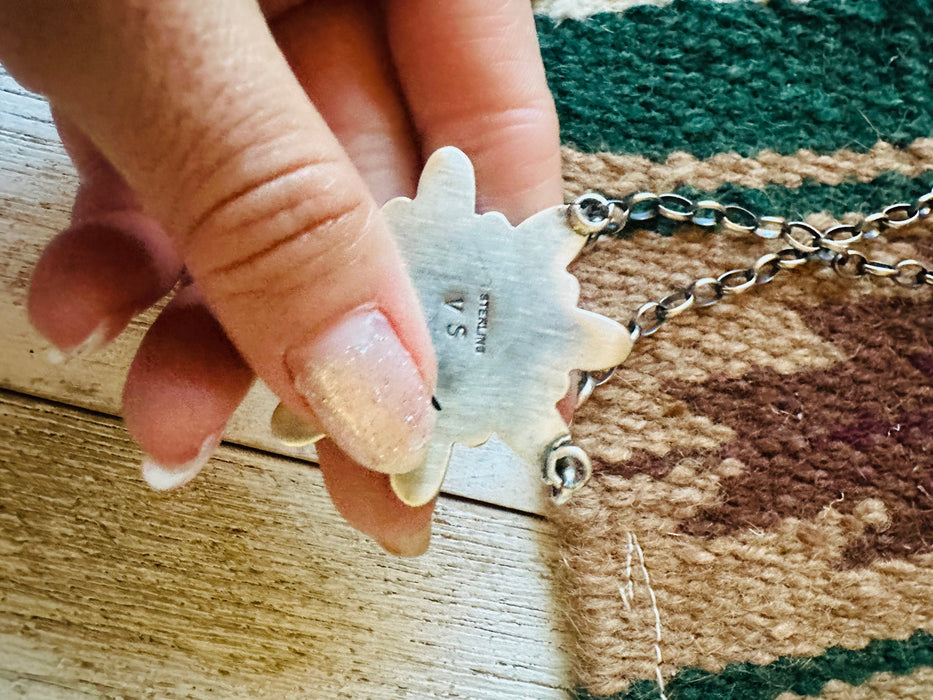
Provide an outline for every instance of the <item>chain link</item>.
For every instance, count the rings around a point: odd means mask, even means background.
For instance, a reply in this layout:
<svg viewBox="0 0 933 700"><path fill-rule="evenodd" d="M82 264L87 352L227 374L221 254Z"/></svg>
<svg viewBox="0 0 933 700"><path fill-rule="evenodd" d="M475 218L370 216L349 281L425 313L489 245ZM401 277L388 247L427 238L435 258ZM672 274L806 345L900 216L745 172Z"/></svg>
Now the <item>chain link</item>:
<svg viewBox="0 0 933 700"><path fill-rule="evenodd" d="M830 265L839 276L850 279L866 277L888 278L898 285L913 289L933 285L933 271L914 259L901 260L893 265L871 259L851 246L882 236L887 230L902 228L933 216L933 194L933 189L912 203L904 202L893 204L865 217L857 224L834 224L822 230L804 221L789 221L782 217L758 216L747 209L710 200L694 201L678 194L634 193L622 199L608 199L598 194L585 194L567 207L568 224L578 233L587 237L587 247L603 236L617 236L631 223L642 225L665 222L667 226L693 225L707 231L724 231L743 235L752 234L762 239L783 241L788 247L763 255L752 266L727 271L718 276L698 279L685 289L678 289L659 301L646 303L638 308L627 326L633 342L656 332L667 321L694 307L706 307L770 282L785 271L794 270L816 260Z"/></svg>

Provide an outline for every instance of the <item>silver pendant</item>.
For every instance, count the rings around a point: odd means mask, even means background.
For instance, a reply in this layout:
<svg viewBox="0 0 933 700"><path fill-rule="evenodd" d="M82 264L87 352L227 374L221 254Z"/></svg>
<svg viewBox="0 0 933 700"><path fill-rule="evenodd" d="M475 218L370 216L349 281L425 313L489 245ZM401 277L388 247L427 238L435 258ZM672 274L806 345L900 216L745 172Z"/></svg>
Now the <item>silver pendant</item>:
<svg viewBox="0 0 933 700"><path fill-rule="evenodd" d="M568 226L565 206L547 208L514 228L500 212L476 214L474 171L465 153L449 146L434 153L427 162L414 199L398 198L386 203L382 212L395 235L418 294L437 355L439 370L436 398L439 418L423 465L411 472L392 476L392 489L405 504L419 507L434 498L441 488L455 443L474 448L496 434L519 458L540 470L556 501L565 501L589 476L589 459L570 439L569 428L555 406L568 392L572 370L594 371L614 367L623 361L633 345L628 331L613 320L578 308L579 283L566 269L587 241ZM301 428L283 408L273 416L273 432L290 445L303 444L321 436Z"/></svg>

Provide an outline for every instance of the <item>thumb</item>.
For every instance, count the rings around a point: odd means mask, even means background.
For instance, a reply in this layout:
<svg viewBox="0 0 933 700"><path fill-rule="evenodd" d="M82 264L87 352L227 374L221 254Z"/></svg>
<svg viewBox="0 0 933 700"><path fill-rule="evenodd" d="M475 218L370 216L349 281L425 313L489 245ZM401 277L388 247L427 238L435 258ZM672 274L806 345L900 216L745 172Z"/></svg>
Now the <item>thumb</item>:
<svg viewBox="0 0 933 700"><path fill-rule="evenodd" d="M393 242L364 183L296 81L271 36L258 5L247 0L218 3L161 2L29 3L0 0L0 54L13 75L45 94L71 116L134 189L145 210L163 223L208 305L246 360L292 410L321 426L348 455L365 466L387 472L406 471L418 465L435 419L431 401L436 374L435 361L416 297Z"/></svg>

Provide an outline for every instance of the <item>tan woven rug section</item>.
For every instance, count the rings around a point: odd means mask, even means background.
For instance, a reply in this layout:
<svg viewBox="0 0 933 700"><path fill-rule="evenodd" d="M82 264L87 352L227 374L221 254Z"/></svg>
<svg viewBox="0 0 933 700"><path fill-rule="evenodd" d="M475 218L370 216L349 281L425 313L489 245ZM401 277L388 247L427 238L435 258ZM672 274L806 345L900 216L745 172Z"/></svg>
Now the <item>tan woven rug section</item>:
<svg viewBox="0 0 933 700"><path fill-rule="evenodd" d="M824 262L814 262L709 308L689 310L640 342L622 368L576 415L573 435L594 459L593 482L553 515L563 531L561 572L567 613L577 635L578 697L624 699L933 698L933 285L910 291L886 279L842 280ZM933 12L928 0L717 2L655 2L643 7L608 0L571 12L567 2L544 4L537 28L562 124L567 197L593 190L618 197L639 190L708 197L825 226L900 200L914 201L933 186ZM638 307L702 278L749 266L761 255L787 246L779 241L692 229L669 235L638 229L601 243L576 264L582 306L626 323ZM889 263L911 258L933 267L933 217L858 246L871 258Z"/></svg>
<svg viewBox="0 0 933 700"><path fill-rule="evenodd" d="M670 321L659 333L640 343L623 368L579 412L574 433L597 463L593 484L557 515L565 534L563 555L574 624L579 633L579 673L586 688L605 694L620 691L629 679L652 679L690 665L714 671L741 660L763 665L788 654L811 656L837 644L859 649L875 638L904 638L927 624L933 599L929 493L933 414L933 305L926 290L919 295L882 282L847 283L824 269L817 273L795 272L716 307ZM578 266L585 306L620 319L646 299L658 299L677 284L754 261L760 244L722 236L687 235L676 241L645 232L632 240L607 243ZM930 257L925 240L933 230L927 225L875 247L882 258Z"/></svg>

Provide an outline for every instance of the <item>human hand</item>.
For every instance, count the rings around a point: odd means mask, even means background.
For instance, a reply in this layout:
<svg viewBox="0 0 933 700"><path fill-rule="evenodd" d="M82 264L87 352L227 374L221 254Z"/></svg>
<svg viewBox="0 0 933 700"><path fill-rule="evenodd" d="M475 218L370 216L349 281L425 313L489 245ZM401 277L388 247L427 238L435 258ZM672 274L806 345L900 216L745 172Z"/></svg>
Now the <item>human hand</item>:
<svg viewBox="0 0 933 700"><path fill-rule="evenodd" d="M560 162L556 117L540 59L528 0L411 0L316 2L228 0L224 2L109 0L81 3L0 1L0 58L17 80L49 98L62 138L82 178L70 225L45 251L32 279L28 310L35 326L63 352L92 349L113 340L133 317L181 283L180 289L147 333L127 375L123 410L127 429L146 454L142 471L154 488L172 488L195 476L220 441L225 425L257 373L293 412L328 432L317 448L326 485L337 508L350 523L396 554L417 555L427 547L433 504L410 510L394 497L386 475L416 467L433 423L434 356L417 300L377 206L395 195L412 195L423 157L442 145L454 144L469 154L476 166L480 207L500 210L515 220L560 201Z"/></svg>

